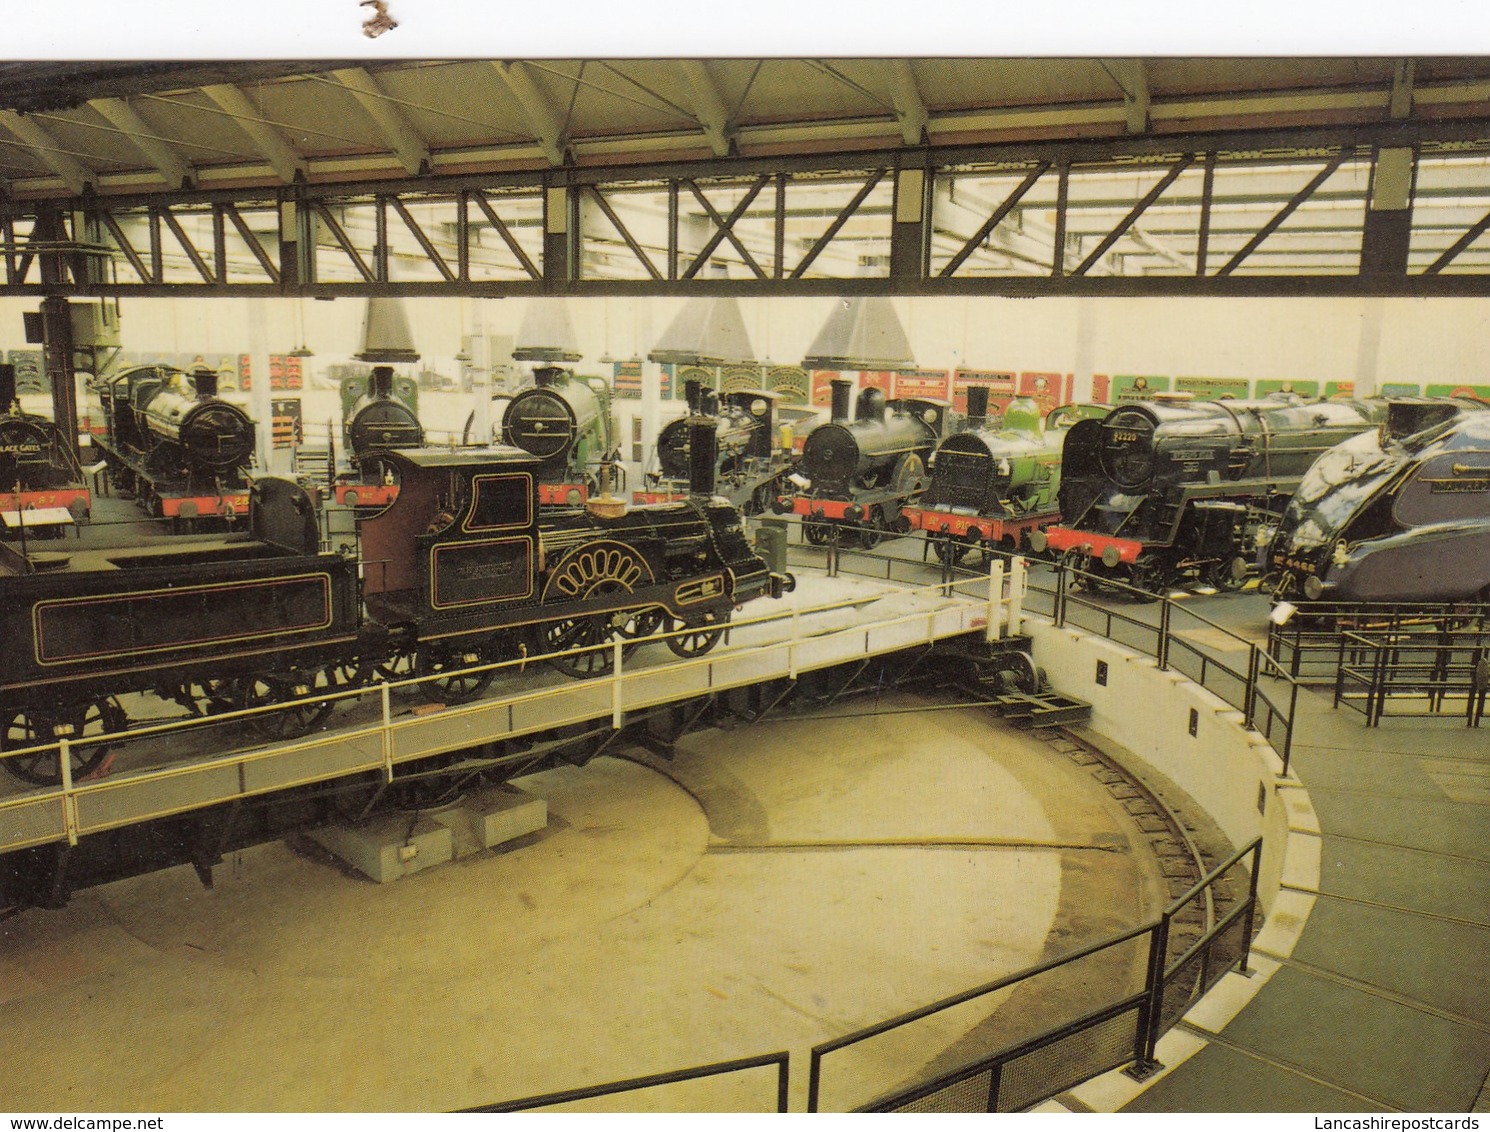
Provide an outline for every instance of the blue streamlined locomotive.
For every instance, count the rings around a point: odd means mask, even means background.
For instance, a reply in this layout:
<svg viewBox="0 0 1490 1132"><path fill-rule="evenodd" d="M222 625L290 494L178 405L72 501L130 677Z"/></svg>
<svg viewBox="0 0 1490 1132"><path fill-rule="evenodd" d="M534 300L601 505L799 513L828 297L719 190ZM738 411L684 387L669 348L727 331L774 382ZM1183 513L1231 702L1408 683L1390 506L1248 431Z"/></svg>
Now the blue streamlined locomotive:
<svg viewBox="0 0 1490 1132"><path fill-rule="evenodd" d="M1319 458L1301 482L1274 535L1268 557L1271 572L1263 582L1278 600L1384 601L1490 600L1490 405L1475 401L1437 402L1413 399L1392 402L1385 426L1335 446Z"/></svg>
<svg viewBox="0 0 1490 1132"><path fill-rule="evenodd" d="M1197 580L1227 591L1240 588L1251 575L1258 534L1273 523L1316 456L1339 442L1372 428L1385 414L1385 402L1345 401L1304 402L1291 394L1253 401L1192 402L1183 394L1117 406L1104 419L1077 422L1066 435L1059 500L1064 522L1030 538L1035 550L1060 553L1089 574L1160 594L1183 581Z"/></svg>
<svg viewBox="0 0 1490 1132"><path fill-rule="evenodd" d="M872 549L888 533L908 530L901 508L924 490L932 453L946 426L947 402L918 399L886 401L881 391L872 387L860 391L853 420L847 420L849 381L834 380L832 420L813 429L807 437L797 469L788 478L802 489L799 495L778 497L772 508L778 512L803 515L804 536L819 545L828 543L836 525L846 532L846 538Z"/></svg>
<svg viewBox="0 0 1490 1132"><path fill-rule="evenodd" d="M289 480L265 477L253 484L249 534L130 549L80 550L67 557L22 554L0 543L0 632L9 645L0 655L0 749L17 749L71 737L73 773L86 775L106 754L90 737L118 730L126 720L118 696L150 691L195 713L284 702L289 709L252 716L272 738L308 731L330 710L327 689L369 678L399 662L437 678L420 687L447 703L479 695L493 675L463 670L522 653L552 652L663 631L693 630L667 641L680 656L701 655L720 638L735 606L791 586L789 576L773 575L747 545L739 515L699 481L688 501L633 509L619 516L540 508L539 460L508 448L392 450L383 455L397 470L401 491L389 507L361 523L361 554L321 551L314 505L305 490ZM30 781L57 782L61 773L55 752L5 758L0 764ZM556 658L555 665L574 677L600 675L613 663L610 648ZM699 448L706 448L714 427L708 420Z"/></svg>

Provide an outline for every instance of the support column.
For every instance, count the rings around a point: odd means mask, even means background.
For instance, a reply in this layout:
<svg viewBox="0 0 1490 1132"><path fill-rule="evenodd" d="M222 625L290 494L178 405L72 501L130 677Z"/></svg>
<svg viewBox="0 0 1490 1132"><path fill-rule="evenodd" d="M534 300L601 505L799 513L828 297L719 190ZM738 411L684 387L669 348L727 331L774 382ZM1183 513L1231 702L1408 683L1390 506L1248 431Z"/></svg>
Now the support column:
<svg viewBox="0 0 1490 1132"><path fill-rule="evenodd" d="M51 390L54 420L74 453L78 455L78 419L73 339L70 302L64 297L50 296L42 299L40 311L43 328L44 367Z"/></svg>
<svg viewBox="0 0 1490 1132"><path fill-rule="evenodd" d="M924 168L903 168L896 171L894 198L894 222L892 226L889 273L891 279L924 280L929 268L929 237L932 199L930 190L933 180Z"/></svg>
<svg viewBox="0 0 1490 1132"><path fill-rule="evenodd" d="M543 261L542 270L546 292L562 292L577 277L578 255L578 211L575 201L576 193L570 187L549 185L545 190Z"/></svg>
<svg viewBox="0 0 1490 1132"><path fill-rule="evenodd" d="M313 216L303 200L286 198L280 201L279 241L281 282L286 287L297 286L314 281L313 255L315 250L314 244Z"/></svg>
<svg viewBox="0 0 1490 1132"><path fill-rule="evenodd" d="M1370 195L1364 221L1360 268L1363 276L1404 276L1407 271L1412 219L1411 198L1415 172L1415 155L1413 149L1404 147L1377 150L1373 167Z"/></svg>

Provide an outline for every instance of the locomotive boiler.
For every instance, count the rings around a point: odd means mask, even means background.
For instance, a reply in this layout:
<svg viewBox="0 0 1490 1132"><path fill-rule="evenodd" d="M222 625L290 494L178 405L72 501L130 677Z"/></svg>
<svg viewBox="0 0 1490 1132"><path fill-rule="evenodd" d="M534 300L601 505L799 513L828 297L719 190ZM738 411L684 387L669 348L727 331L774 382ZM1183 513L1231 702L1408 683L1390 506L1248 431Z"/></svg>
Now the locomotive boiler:
<svg viewBox="0 0 1490 1132"><path fill-rule="evenodd" d="M58 750L28 750L69 738L69 772L81 777L106 757L105 736L128 724L120 696L150 692L199 716L234 707L281 706L250 718L270 738L290 737L315 727L332 708L329 692L401 667L431 678L420 687L433 699L452 704L479 694L494 677L487 665L512 656L547 654L668 631L667 644L678 655L697 656L717 643L737 605L791 588L789 575L773 575L747 544L738 512L715 497L704 467L688 500L616 513L540 507L538 460L516 449L393 449L382 455L397 471L401 489L390 506L361 523L361 549L322 550L315 507L308 492L290 479L257 477L251 490L250 532L170 545L78 550L63 561L36 559L0 543L0 632L10 647L0 652L0 753L21 751L0 764L29 782L56 783L62 775ZM614 660L611 646L551 658L557 668L579 677L603 674ZM695 443L701 453L710 446L714 422L706 421Z"/></svg>
<svg viewBox="0 0 1490 1132"><path fill-rule="evenodd" d="M1475 401L1435 402L1407 399L1390 403L1387 422L1379 429L1343 442L1322 455L1303 478L1272 539L1263 586L1277 600L1371 602L1490 600L1490 405Z"/></svg>
<svg viewBox="0 0 1490 1132"><path fill-rule="evenodd" d="M794 497L781 495L772 506L776 512L801 514L805 538L819 545L827 543L838 527L840 536L870 549L888 533L907 530L901 509L924 489L931 455L946 425L947 402L922 399L885 400L882 391L871 387L860 392L853 421L847 418L850 381L833 381L833 420L814 428L805 441L801 461L789 479L802 490Z"/></svg>
<svg viewBox="0 0 1490 1132"><path fill-rule="evenodd" d="M1252 574L1259 532L1272 525L1313 461L1334 444L1370 429L1385 415L1385 402L1347 401L1305 402L1293 395L1275 395L1264 400L1198 402L1174 395L1120 406L1101 419L1077 422L1066 435L1059 503L1064 522L1030 538L1035 550L1058 552L1097 579L1118 581L1141 591L1162 592L1181 582L1197 581L1230 591L1240 588Z"/></svg>
<svg viewBox="0 0 1490 1132"><path fill-rule="evenodd" d="M74 521L87 519L91 507L91 497L75 452L60 428L50 419L22 411L17 401L14 366L0 364L0 511L17 512L16 523L23 522L20 511L65 508Z"/></svg>
<svg viewBox="0 0 1490 1132"><path fill-rule="evenodd" d="M1000 423L987 420L988 389L974 386L969 391L966 428L946 438L936 450L929 486L916 502L902 511L912 530L924 530L942 561L959 562L975 551L985 557L994 551L1012 553L1020 549L1031 535L1058 520L1057 497L1061 474L1062 446L1067 429L1077 421L1106 414L1105 406L1069 405L1058 407L1042 422L1037 402L1024 397L1011 401Z"/></svg>
<svg viewBox="0 0 1490 1132"><path fill-rule="evenodd" d="M133 495L154 516L182 520L216 517L231 520L246 514L248 502L246 471L253 458L256 443L254 424L242 410L217 396L217 373L204 368L189 374L169 366L150 365L129 368L103 381L99 389L106 430L93 440L103 451L112 483Z"/></svg>
<svg viewBox="0 0 1490 1132"><path fill-rule="evenodd" d="M334 492L338 504L366 508L386 506L399 491L392 472L379 458L380 453L393 449L420 447L426 442L424 431L418 419L418 384L410 378L395 376L392 366L375 366L369 375L342 378L341 386L344 426L343 439L356 473L336 478Z"/></svg>
<svg viewBox="0 0 1490 1132"><path fill-rule="evenodd" d="M777 447L775 426L777 393L755 390L716 394L692 379L685 385L690 414L666 424L659 433L656 446L658 470L648 474L646 488L632 493L635 503L663 502L687 494L690 474L690 419L700 412L716 418L716 490L747 515L761 514L771 502L792 461Z"/></svg>
<svg viewBox="0 0 1490 1132"><path fill-rule="evenodd" d="M599 378L583 379L560 367L544 367L534 370L534 384L513 396L502 416L502 441L541 460L539 475L541 501L546 505L580 505L599 487L600 465L615 459L617 430L611 414L609 387Z"/></svg>

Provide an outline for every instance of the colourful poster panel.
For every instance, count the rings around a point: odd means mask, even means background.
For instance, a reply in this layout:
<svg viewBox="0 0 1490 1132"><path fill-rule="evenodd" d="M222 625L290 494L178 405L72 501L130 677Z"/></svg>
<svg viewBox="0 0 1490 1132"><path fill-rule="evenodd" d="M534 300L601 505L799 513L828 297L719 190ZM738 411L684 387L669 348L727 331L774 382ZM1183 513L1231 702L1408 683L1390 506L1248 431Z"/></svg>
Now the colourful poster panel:
<svg viewBox="0 0 1490 1132"><path fill-rule="evenodd" d="M1474 384L1429 384L1426 389L1426 395L1434 397L1465 397L1474 398L1484 401L1490 401L1490 385Z"/></svg>
<svg viewBox="0 0 1490 1132"><path fill-rule="evenodd" d="M1071 385L1073 381L1073 376L1047 372L1024 372L1019 375L1018 392L1020 396L1034 399L1039 406L1042 416L1047 414L1058 405L1069 402Z"/></svg>
<svg viewBox="0 0 1490 1132"><path fill-rule="evenodd" d="M719 387L721 393L744 392L758 391L762 389L762 371L760 367L735 366L722 369Z"/></svg>
<svg viewBox="0 0 1490 1132"><path fill-rule="evenodd" d="M1354 397L1354 382L1326 382L1324 388L1324 396L1329 399L1348 399Z"/></svg>
<svg viewBox="0 0 1490 1132"><path fill-rule="evenodd" d="M808 373L800 367L788 366L772 367L766 374L765 387L779 396L781 405L808 405L811 401L811 385Z"/></svg>
<svg viewBox="0 0 1490 1132"><path fill-rule="evenodd" d="M1166 376L1140 375L1116 375L1113 379L1114 403L1146 399L1158 392L1167 392L1170 388L1170 379Z"/></svg>
<svg viewBox="0 0 1490 1132"><path fill-rule="evenodd" d="M277 449L290 448L303 442L303 425L302 404L300 398L274 398L271 402L273 447Z"/></svg>
<svg viewBox="0 0 1490 1132"><path fill-rule="evenodd" d="M686 400L686 383L691 380L701 381L706 389L718 389L719 373L717 367L708 367L693 365L679 365L674 368L672 396L678 400Z"/></svg>
<svg viewBox="0 0 1490 1132"><path fill-rule="evenodd" d="M1195 400L1212 401L1231 399L1247 399L1249 395L1249 380L1241 378L1219 378L1182 376L1176 378L1175 387L1176 392L1187 392L1192 394Z"/></svg>
<svg viewBox="0 0 1490 1132"><path fill-rule="evenodd" d="M843 375L836 371L813 370L811 374L811 405L827 409L831 407L832 399L832 391L831 382Z"/></svg>
<svg viewBox="0 0 1490 1132"><path fill-rule="evenodd" d="M859 371L858 375L859 391L873 387L879 389L887 399L892 397L894 379L896 375L894 371Z"/></svg>
<svg viewBox="0 0 1490 1132"><path fill-rule="evenodd" d="M1386 397L1401 397L1420 396L1422 392L1420 385L1413 383L1390 383L1380 385L1380 395Z"/></svg>
<svg viewBox="0 0 1490 1132"><path fill-rule="evenodd" d="M1256 383L1255 397L1262 398L1276 392L1292 393L1305 398L1316 398L1319 392L1319 382L1310 380L1264 379Z"/></svg>
<svg viewBox="0 0 1490 1132"><path fill-rule="evenodd" d="M894 375L893 389L895 398L914 398L945 401L948 397L949 387L949 376L947 370L915 370L901 372Z"/></svg>
<svg viewBox="0 0 1490 1132"><path fill-rule="evenodd" d="M642 394L643 363L639 358L613 363L611 381L613 397L619 399L640 399Z"/></svg>
<svg viewBox="0 0 1490 1132"><path fill-rule="evenodd" d="M4 354L5 361L15 367L16 390L18 394L44 394L50 392L50 386L45 370L42 351L38 350L10 349ZM8 411L9 406L0 406L0 412Z"/></svg>
<svg viewBox="0 0 1490 1132"><path fill-rule="evenodd" d="M1109 398L1111 390L1111 380L1109 375L1103 374L1093 374L1091 398L1093 402L1101 404L1110 403Z"/></svg>
<svg viewBox="0 0 1490 1132"><path fill-rule="evenodd" d="M973 385L985 386L990 389L990 406L998 405L998 411L1002 412L1014 395L1016 387L1016 376L1013 372L984 370L958 369L953 373L953 412L965 414L967 410L967 388Z"/></svg>

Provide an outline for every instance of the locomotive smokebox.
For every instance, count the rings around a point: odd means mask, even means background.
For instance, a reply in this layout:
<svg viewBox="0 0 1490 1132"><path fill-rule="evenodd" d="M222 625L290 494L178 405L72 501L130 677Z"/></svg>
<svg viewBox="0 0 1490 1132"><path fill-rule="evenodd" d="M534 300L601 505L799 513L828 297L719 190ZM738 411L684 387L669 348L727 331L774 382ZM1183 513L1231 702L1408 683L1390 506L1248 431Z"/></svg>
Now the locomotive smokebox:
<svg viewBox="0 0 1490 1132"><path fill-rule="evenodd" d="M837 421L848 420L850 415L850 401L853 382L848 379L836 378L831 380L831 408L830 421Z"/></svg>
<svg viewBox="0 0 1490 1132"><path fill-rule="evenodd" d="M987 419L989 399L989 389L985 386L974 385L969 387L967 391L967 427L971 429L981 428L985 424Z"/></svg>
<svg viewBox="0 0 1490 1132"><path fill-rule="evenodd" d="M718 441L717 422L714 418L696 415L689 418L689 472L690 494L697 496L714 496L716 488L716 471L718 460Z"/></svg>
<svg viewBox="0 0 1490 1132"><path fill-rule="evenodd" d="M876 388L871 387L863 390L859 396L856 408L856 420L863 422L877 422L883 424L886 418L886 404L883 392Z"/></svg>
<svg viewBox="0 0 1490 1132"><path fill-rule="evenodd" d="M14 364L0 364L0 414L8 413L16 400L17 392L15 368Z"/></svg>
<svg viewBox="0 0 1490 1132"><path fill-rule="evenodd" d="M216 372L205 367L198 367L193 370L191 375L198 398L209 398L216 397L218 393L218 376Z"/></svg>
<svg viewBox="0 0 1490 1132"><path fill-rule="evenodd" d="M369 379L369 395L374 398L387 398L392 396L393 388L394 370L389 366L374 366Z"/></svg>
<svg viewBox="0 0 1490 1132"><path fill-rule="evenodd" d="M541 388L549 387L556 383L565 371L560 367L547 366L537 368L532 372L535 386Z"/></svg>

